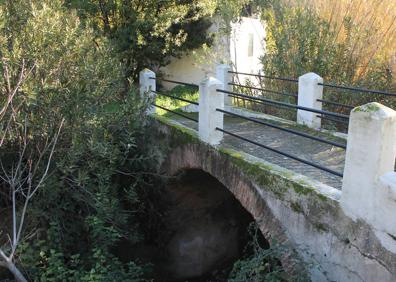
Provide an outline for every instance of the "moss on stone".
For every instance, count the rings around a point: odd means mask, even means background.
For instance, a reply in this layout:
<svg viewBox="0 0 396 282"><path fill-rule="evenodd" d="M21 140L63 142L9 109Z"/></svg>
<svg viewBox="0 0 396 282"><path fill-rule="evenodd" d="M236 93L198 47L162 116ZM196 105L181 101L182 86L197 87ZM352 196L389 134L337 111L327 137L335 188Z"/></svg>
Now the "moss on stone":
<svg viewBox="0 0 396 282"><path fill-rule="evenodd" d="M169 126L169 127L172 131L172 138L176 139L173 144L177 145L181 145L191 143L199 143L200 141L197 132L182 125L180 125L168 118L160 115L153 115L152 117L158 121L164 124Z"/></svg>
<svg viewBox="0 0 396 282"><path fill-rule="evenodd" d="M257 163L252 163L245 160L242 155L231 150L221 148L220 151L225 154L226 154L231 158L231 162L241 169L243 173L244 173L253 179L261 188L269 190L279 198L282 199L285 193L288 189L288 184L276 175L274 166L267 164L256 162ZM283 177L287 177L290 175L286 175Z"/></svg>
<svg viewBox="0 0 396 282"><path fill-rule="evenodd" d="M318 199L322 201L323 202L327 201L328 199L329 198L324 195L319 193L317 193L317 195Z"/></svg>
<svg viewBox="0 0 396 282"><path fill-rule="evenodd" d="M316 223L313 223L313 226L319 231L325 232L329 232L329 226L326 224L318 222L314 222Z"/></svg>
<svg viewBox="0 0 396 282"><path fill-rule="evenodd" d="M375 102L371 102L373 103L370 103L357 107L353 109L353 112L375 112L380 110L380 104Z"/></svg>
<svg viewBox="0 0 396 282"><path fill-rule="evenodd" d="M303 209L299 203L295 202L291 202L290 205L291 209L297 213L301 213L301 214L303 213Z"/></svg>
<svg viewBox="0 0 396 282"><path fill-rule="evenodd" d="M222 148L218 149L223 153L231 157L231 161L241 169L246 174L252 178L261 188L266 189L275 194L278 198L283 199L286 192L291 188L296 194L303 195L313 195L322 202L327 201L327 197L319 192L312 186L307 183L303 180L296 180L292 179L294 175L293 173L286 170L282 170L276 169L274 165L257 162L253 163L248 161L243 158L243 155L232 150Z"/></svg>
<svg viewBox="0 0 396 282"><path fill-rule="evenodd" d="M306 186L301 184L302 183L295 183L293 186L294 191L298 194L307 195L313 192L314 190L313 188L309 187Z"/></svg>

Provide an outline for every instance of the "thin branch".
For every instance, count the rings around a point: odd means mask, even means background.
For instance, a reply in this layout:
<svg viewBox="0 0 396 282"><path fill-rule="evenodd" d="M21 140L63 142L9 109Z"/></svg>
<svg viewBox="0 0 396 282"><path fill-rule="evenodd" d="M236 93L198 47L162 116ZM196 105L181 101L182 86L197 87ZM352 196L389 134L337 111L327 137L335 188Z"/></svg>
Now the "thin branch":
<svg viewBox="0 0 396 282"><path fill-rule="evenodd" d="M10 83L9 81L10 77L8 73L8 69L7 65L5 65L6 69L5 75L7 76L8 92L8 98L6 103L0 111L0 117L2 117L9 106L24 80L24 73L25 65L25 61L26 60L22 59L22 64L20 74L19 73L19 78L17 84L13 90L11 91L10 87Z"/></svg>
<svg viewBox="0 0 396 282"><path fill-rule="evenodd" d="M53 154L55 150L55 147L57 143L60 132L63 126L65 120L63 118L62 120L58 130L57 134L55 135L53 145L50 153L45 171L42 176L39 182L31 193L28 198L32 198L35 193L36 193L38 189L41 185L45 179L48 173L49 169Z"/></svg>
<svg viewBox="0 0 396 282"><path fill-rule="evenodd" d="M6 136L12 120L12 116L11 114L8 120L7 124L4 130L3 131L4 133L1 139L0 144L0 148L3 144Z"/></svg>
<svg viewBox="0 0 396 282"><path fill-rule="evenodd" d="M10 261L9 260L9 259L5 254L1 248L0 249L0 257L6 262Z"/></svg>

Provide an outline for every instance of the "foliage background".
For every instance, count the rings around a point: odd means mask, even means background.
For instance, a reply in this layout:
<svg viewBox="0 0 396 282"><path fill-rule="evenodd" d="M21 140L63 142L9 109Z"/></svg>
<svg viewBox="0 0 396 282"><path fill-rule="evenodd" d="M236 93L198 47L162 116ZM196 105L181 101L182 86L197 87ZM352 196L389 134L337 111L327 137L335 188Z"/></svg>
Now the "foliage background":
<svg viewBox="0 0 396 282"><path fill-rule="evenodd" d="M251 8L260 15L267 28L267 35L266 42L267 50L266 54L262 59L264 74L277 77L296 78L308 72L314 72L323 77L326 83L386 91L392 93L396 93L396 81L395 77L396 65L395 57L396 53L396 2L389 0L381 1L347 0L320 0L316 1L300 0L256 0L251 3ZM361 105L369 102L376 101L396 109L394 98L388 96L334 89L325 87L323 99L353 106ZM296 83L263 78L260 82L262 88L288 94L296 94L298 89ZM295 120L295 112L274 109L273 107L266 107L260 110ZM296 100L290 96L267 93L261 93L256 91L255 94L261 94L272 99L294 104ZM324 110L349 114L350 108L323 103ZM325 126L331 129L346 130L345 125L325 122Z"/></svg>

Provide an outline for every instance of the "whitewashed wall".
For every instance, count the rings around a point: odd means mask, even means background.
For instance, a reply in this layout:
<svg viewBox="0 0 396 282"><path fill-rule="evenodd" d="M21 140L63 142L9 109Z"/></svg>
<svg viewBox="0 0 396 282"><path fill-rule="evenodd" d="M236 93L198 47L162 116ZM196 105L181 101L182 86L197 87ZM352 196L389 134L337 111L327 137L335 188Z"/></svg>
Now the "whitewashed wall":
<svg viewBox="0 0 396 282"><path fill-rule="evenodd" d="M258 73L262 68L259 58L264 55L265 49L265 29L260 20L251 18L243 18L237 22L232 24L232 31L230 35L225 35L222 30L219 23L215 22L209 30L215 37L213 46L209 49L203 48L189 53L181 58L174 58L169 65L159 70L169 79L177 80L192 83L199 84L205 76L215 76L215 72L216 64L223 63L227 63L233 65L234 69L240 72ZM253 37L253 49L252 56L248 56L249 42L249 37ZM166 83L162 84L168 89L174 88L175 84ZM241 75L239 78L243 81L246 77Z"/></svg>
<svg viewBox="0 0 396 282"><path fill-rule="evenodd" d="M249 73L258 73L262 70L262 66L260 59L265 53L265 42L266 32L264 27L260 20L251 18L242 18L240 22L234 23L232 25L232 31L230 41L231 62L235 71ZM249 56L249 44L250 38L253 38L253 52L252 56ZM252 77L241 75L237 76L241 82L244 82L246 78L252 79Z"/></svg>

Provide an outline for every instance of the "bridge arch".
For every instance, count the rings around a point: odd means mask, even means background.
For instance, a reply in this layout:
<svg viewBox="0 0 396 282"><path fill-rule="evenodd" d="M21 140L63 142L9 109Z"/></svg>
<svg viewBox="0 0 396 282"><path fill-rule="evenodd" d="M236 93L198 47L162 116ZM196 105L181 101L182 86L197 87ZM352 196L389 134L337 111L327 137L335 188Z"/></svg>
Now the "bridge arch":
<svg viewBox="0 0 396 282"><path fill-rule="evenodd" d="M161 166L161 173L168 176L175 176L184 171L191 170L201 170L214 178L222 184L252 217L257 224L262 234L271 246L272 241L292 246L278 220L273 214L270 208L260 192L259 187L232 162L222 154L206 145L201 143L188 143L172 149L167 155ZM292 265L287 257L280 258L285 270L291 272L294 270Z"/></svg>

